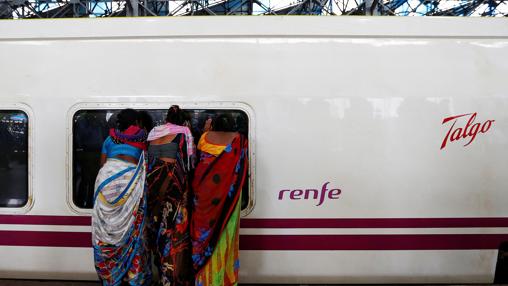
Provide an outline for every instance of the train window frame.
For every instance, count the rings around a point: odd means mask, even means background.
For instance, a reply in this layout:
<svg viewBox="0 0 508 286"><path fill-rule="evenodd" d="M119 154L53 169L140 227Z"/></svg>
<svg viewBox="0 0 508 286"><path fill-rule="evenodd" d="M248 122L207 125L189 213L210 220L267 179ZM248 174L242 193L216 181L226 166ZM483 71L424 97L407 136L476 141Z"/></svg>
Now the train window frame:
<svg viewBox="0 0 508 286"><path fill-rule="evenodd" d="M33 176L34 164L34 135L33 129L35 124L34 114L32 109L26 104L22 103L0 103L0 111L20 111L24 113L27 117L28 123L28 133L27 160L27 169L28 182L27 199L26 203L22 206L16 207L0 207L0 214L4 215L15 214L26 214L33 208L34 204Z"/></svg>
<svg viewBox="0 0 508 286"><path fill-rule="evenodd" d="M66 202L70 210L79 215L92 215L92 209L82 208L76 205L73 200L73 119L77 112L85 110L99 110L122 109L128 108L149 110L166 109L173 104L177 104L183 109L206 110L238 110L243 112L247 115L248 121L249 162L249 199L246 207L241 212L241 217L246 217L252 212L256 203L255 193L256 181L256 151L255 147L256 137L255 115L251 106L243 102L187 102L175 101L173 102L137 103L125 103L87 102L77 103L70 108L67 113L67 122L66 167Z"/></svg>

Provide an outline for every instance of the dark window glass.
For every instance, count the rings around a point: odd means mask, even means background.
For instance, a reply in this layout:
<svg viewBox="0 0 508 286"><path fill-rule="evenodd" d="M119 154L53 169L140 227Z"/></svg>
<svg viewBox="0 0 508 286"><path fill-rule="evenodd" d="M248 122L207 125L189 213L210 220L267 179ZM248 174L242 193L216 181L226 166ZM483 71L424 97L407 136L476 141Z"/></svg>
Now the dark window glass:
<svg viewBox="0 0 508 286"><path fill-rule="evenodd" d="M1 110L0 115L0 207L21 207L27 204L28 200L28 118L27 114L19 110Z"/></svg>
<svg viewBox="0 0 508 286"><path fill-rule="evenodd" d="M100 154L103 142L108 136L109 129L115 126L116 115L120 110L83 110L79 111L74 115L73 122L73 201L76 206L80 208L93 208L93 197L95 180L100 168ZM236 130L241 133L247 136L248 130L248 117L243 111L235 110L217 110L187 109L190 119L192 132L195 139L196 146L202 133L202 129L205 123L208 118L214 118L219 113L229 112L236 120ZM154 125L164 124L167 110L160 110L144 110L151 116ZM249 184L245 183L242 195L242 210L248 206L249 198Z"/></svg>

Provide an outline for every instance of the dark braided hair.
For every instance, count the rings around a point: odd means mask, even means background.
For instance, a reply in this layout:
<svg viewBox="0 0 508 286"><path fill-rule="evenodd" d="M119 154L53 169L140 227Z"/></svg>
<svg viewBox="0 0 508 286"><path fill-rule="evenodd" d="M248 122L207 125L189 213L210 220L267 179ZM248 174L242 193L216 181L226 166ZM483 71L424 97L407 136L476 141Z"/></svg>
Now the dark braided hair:
<svg viewBox="0 0 508 286"><path fill-rule="evenodd" d="M138 111L138 119L139 123L143 126L141 127L147 130L148 133L154 126L154 123L152 118L150 114L146 111Z"/></svg>
<svg viewBox="0 0 508 286"><path fill-rule="evenodd" d="M138 118L138 112L132 109L128 108L129 109L124 109L120 111L117 115L116 125L117 127L120 131L124 131L132 125L136 125L136 122Z"/></svg>
<svg viewBox="0 0 508 286"><path fill-rule="evenodd" d="M186 119L186 115L184 111L180 109L181 108L177 105L172 105L167 112L166 121L167 122L178 125L183 125Z"/></svg>
<svg viewBox="0 0 508 286"><path fill-rule="evenodd" d="M227 113L222 113L224 114L219 114L212 122L212 129L213 131L234 132L235 130L235 122L231 114Z"/></svg>

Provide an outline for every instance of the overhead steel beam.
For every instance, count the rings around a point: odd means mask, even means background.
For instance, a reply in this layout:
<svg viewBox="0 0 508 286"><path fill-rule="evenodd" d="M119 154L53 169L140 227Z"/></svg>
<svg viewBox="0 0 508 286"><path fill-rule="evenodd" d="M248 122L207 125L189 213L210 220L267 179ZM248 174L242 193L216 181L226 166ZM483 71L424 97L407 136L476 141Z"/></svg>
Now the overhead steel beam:
<svg viewBox="0 0 508 286"><path fill-rule="evenodd" d="M287 6L283 7L270 5L270 0L0 0L0 18L51 18L84 17L156 16L197 15L249 15L258 14L297 15L380 15L403 16L468 16L472 15L483 16L508 16L508 0L287 0ZM451 8L450 4L455 4Z"/></svg>

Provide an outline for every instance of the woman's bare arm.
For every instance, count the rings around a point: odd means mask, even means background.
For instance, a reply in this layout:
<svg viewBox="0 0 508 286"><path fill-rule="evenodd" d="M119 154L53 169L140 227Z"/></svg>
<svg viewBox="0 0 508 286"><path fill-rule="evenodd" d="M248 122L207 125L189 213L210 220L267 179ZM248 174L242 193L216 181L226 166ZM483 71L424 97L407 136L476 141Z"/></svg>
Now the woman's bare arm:
<svg viewBox="0 0 508 286"><path fill-rule="evenodd" d="M101 152L100 163L101 168L105 163L107 159L107 158L106 154L102 153Z"/></svg>

